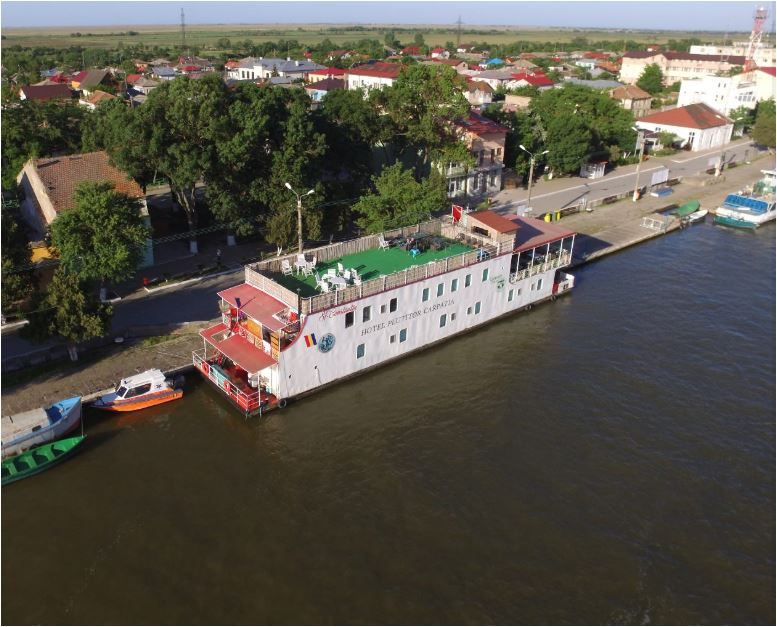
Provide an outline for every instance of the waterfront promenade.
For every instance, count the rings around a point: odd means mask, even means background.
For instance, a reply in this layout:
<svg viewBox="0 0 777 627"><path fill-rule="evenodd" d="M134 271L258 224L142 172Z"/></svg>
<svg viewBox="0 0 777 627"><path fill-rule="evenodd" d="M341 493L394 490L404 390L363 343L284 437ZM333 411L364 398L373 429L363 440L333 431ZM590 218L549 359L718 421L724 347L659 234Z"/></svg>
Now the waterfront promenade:
<svg viewBox="0 0 777 627"><path fill-rule="evenodd" d="M187 367L191 362L191 351L201 347L202 341L197 332L203 323L191 323L163 338L136 340L130 345L117 345L82 354L83 363L55 365L23 383L2 388L3 414L26 410L72 395L80 395L88 398L114 385L120 378L153 367L168 371ZM727 194L752 184L761 177L760 170L774 168L774 156L764 154L751 163L727 170L717 179L704 175L689 178L675 187L671 196L661 198L645 197L634 203L628 199L564 217L560 223L579 234L576 240L573 266L590 261L663 234L640 225L642 218L672 204L680 205L690 200L699 200L703 208L711 209L719 205ZM192 287L185 286L171 290L167 296L179 302L186 302L186 290L207 291L208 312L213 309L213 318L217 313L215 291L240 280L238 271ZM130 307L145 308L148 295L138 292L131 296L119 309ZM192 318L202 313L199 309L186 311L178 307L178 314ZM494 205L493 210L508 216L513 212L510 206ZM670 223L668 231L680 227L675 218Z"/></svg>

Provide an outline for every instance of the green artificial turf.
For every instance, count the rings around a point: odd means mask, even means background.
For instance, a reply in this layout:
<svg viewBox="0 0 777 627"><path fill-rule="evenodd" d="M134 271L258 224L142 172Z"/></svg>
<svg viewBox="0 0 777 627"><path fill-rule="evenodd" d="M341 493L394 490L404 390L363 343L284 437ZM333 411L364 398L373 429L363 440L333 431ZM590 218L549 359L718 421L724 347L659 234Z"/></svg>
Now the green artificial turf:
<svg viewBox="0 0 777 627"><path fill-rule="evenodd" d="M363 282L404 270L412 266L416 266L462 253L470 252L473 248L450 240L448 246L441 250L429 250L418 254L414 259L411 253L400 248L374 249L352 254L325 262L319 262L316 267L316 271L321 277L331 268L337 269L338 262L342 264L345 269L356 269ZM281 285L295 292L299 287L301 295L305 297L315 295L319 293L316 287L315 275L307 277L301 274L284 275L280 273L272 273L271 278Z"/></svg>

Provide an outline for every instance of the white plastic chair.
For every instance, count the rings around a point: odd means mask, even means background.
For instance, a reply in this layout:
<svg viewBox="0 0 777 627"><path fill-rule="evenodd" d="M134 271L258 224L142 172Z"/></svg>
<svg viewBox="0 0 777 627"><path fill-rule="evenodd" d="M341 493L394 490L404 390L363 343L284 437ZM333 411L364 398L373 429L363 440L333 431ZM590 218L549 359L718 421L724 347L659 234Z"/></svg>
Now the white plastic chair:
<svg viewBox="0 0 777 627"><path fill-rule="evenodd" d="M335 270L337 269L331 268L327 270L327 275L330 276L334 277L337 276L337 271Z"/></svg>
<svg viewBox="0 0 777 627"><path fill-rule="evenodd" d="M362 281L360 277L356 276L353 279L353 284L359 286L357 285L361 285Z"/></svg>
<svg viewBox="0 0 777 627"><path fill-rule="evenodd" d="M379 236L379 245L381 249L385 250L389 248L389 245L384 238L382 233Z"/></svg>
<svg viewBox="0 0 777 627"><path fill-rule="evenodd" d="M293 272L291 265L288 259L284 259L282 262L282 271L283 275L291 275Z"/></svg>
<svg viewBox="0 0 777 627"><path fill-rule="evenodd" d="M322 280L317 286L321 291L323 293L327 293L330 291L330 287L329 283L325 280Z"/></svg>
<svg viewBox="0 0 777 627"><path fill-rule="evenodd" d="M342 274L343 278L347 279L345 280L347 281L351 281L352 277L351 271L349 270L344 270L344 272Z"/></svg>
<svg viewBox="0 0 777 627"><path fill-rule="evenodd" d="M337 264L337 268L338 274L342 276L344 272L344 268L342 263L338 262Z"/></svg>

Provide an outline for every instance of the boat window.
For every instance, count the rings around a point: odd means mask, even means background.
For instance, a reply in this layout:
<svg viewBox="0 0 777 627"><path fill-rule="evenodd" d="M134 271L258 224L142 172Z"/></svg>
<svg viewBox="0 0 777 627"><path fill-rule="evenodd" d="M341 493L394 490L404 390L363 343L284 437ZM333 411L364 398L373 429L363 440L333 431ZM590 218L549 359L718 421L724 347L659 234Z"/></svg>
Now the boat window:
<svg viewBox="0 0 777 627"><path fill-rule="evenodd" d="M400 343L402 343L406 341L407 337L407 329L402 329L399 335L399 339Z"/></svg>
<svg viewBox="0 0 777 627"><path fill-rule="evenodd" d="M438 297L443 295L444 293L444 285L443 283L439 283L437 286L437 295Z"/></svg>
<svg viewBox="0 0 777 627"><path fill-rule="evenodd" d="M429 288L424 288L422 294L422 302L425 302L429 300Z"/></svg>
<svg viewBox="0 0 777 627"><path fill-rule="evenodd" d="M392 298L390 301L389 311L394 313L397 309L397 298Z"/></svg>
<svg viewBox="0 0 777 627"><path fill-rule="evenodd" d="M355 312L351 311L345 314L345 327L347 328L351 326L353 326L354 322L354 313Z"/></svg>
<svg viewBox="0 0 777 627"><path fill-rule="evenodd" d="M482 273L482 281L484 282L488 280L489 270L488 268L485 268Z"/></svg>
<svg viewBox="0 0 777 627"><path fill-rule="evenodd" d="M116 395L119 397L124 397L124 396L127 391L127 390L124 386L120 386L116 391Z"/></svg>
<svg viewBox="0 0 777 627"><path fill-rule="evenodd" d="M471 284L471 274L467 274L465 277L465 287L469 287Z"/></svg>
<svg viewBox="0 0 777 627"><path fill-rule="evenodd" d="M147 383L136 387L130 390L126 397L127 398L135 397L146 393L150 391L151 387L151 383Z"/></svg>
<svg viewBox="0 0 777 627"><path fill-rule="evenodd" d="M365 344L361 344L357 346L357 359L363 357L365 353Z"/></svg>
<svg viewBox="0 0 777 627"><path fill-rule="evenodd" d="M367 306L363 308L363 322L368 322L371 318L371 306Z"/></svg>

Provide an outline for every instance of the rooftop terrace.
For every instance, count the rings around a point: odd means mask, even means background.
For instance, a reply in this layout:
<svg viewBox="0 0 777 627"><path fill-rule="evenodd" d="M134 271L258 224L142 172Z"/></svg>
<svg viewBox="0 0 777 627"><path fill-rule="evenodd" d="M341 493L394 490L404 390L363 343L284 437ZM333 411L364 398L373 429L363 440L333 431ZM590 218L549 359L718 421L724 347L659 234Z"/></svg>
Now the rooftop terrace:
<svg viewBox="0 0 777 627"><path fill-rule="evenodd" d="M323 276L330 269L337 269L338 262L346 269L356 269L363 282L406 270L414 266L421 266L427 263L471 251L472 247L444 238L438 238L444 241L443 247L438 250L429 249L414 256L403 248L393 246L387 249L375 248L341 256L316 263L316 272ZM279 272L272 272L268 275L276 282L294 292L299 288L303 298L317 295L315 276L305 276L301 274L284 275Z"/></svg>

